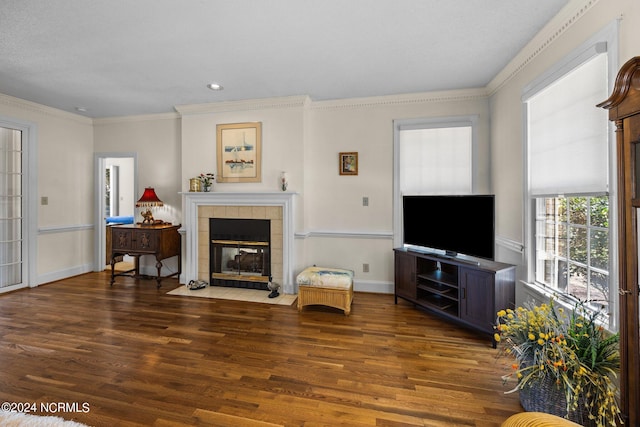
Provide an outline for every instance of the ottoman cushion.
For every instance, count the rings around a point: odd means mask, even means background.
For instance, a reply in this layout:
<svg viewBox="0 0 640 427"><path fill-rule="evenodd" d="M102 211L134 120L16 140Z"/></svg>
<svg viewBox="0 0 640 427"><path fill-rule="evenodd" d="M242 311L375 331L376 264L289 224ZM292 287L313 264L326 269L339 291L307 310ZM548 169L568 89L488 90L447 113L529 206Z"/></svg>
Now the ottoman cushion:
<svg viewBox="0 0 640 427"><path fill-rule="evenodd" d="M351 270L331 268L312 267L308 267L297 276L297 284L301 285L321 287L330 288L347 289L352 286L354 274Z"/></svg>

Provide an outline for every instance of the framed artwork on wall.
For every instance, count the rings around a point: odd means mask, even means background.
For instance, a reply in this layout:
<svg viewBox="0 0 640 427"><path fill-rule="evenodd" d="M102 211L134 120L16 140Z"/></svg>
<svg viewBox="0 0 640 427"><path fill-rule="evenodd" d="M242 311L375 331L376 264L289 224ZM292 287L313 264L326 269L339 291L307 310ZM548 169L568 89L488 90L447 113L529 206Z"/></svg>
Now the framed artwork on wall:
<svg viewBox="0 0 640 427"><path fill-rule="evenodd" d="M339 171L340 175L358 175L358 152L339 152Z"/></svg>
<svg viewBox="0 0 640 427"><path fill-rule="evenodd" d="M252 122L248 123L217 124L217 174L216 181L224 183L261 182L261 122Z"/></svg>

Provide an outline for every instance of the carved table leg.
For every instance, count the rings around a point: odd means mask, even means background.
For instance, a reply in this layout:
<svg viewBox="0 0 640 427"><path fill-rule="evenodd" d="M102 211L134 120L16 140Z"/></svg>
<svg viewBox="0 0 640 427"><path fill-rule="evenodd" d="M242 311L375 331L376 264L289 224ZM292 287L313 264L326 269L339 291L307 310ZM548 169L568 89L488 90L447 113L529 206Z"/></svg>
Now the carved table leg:
<svg viewBox="0 0 640 427"><path fill-rule="evenodd" d="M116 262L115 261L115 257L112 257L110 261L111 269L111 275L110 286L112 286L115 281L115 266Z"/></svg>
<svg viewBox="0 0 640 427"><path fill-rule="evenodd" d="M157 279L156 277L157 283L157 288L160 288L161 284L161 274L162 262L159 260L158 259L156 263L157 273Z"/></svg>

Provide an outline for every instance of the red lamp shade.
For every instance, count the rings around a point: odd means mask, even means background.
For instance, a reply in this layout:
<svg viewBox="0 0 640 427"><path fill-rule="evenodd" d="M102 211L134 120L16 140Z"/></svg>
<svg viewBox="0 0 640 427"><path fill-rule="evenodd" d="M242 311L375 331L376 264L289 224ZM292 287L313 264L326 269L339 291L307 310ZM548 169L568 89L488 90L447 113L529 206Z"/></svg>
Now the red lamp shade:
<svg viewBox="0 0 640 427"><path fill-rule="evenodd" d="M145 207L147 208L146 212L140 212L144 219L141 225L152 225L156 223L149 208L152 207L163 206L163 202L159 199L155 192L154 188L150 187L146 187L143 194L140 198L136 203L136 207Z"/></svg>
<svg viewBox="0 0 640 427"><path fill-rule="evenodd" d="M159 199L155 192L154 188L150 187L146 187L144 193L136 203L136 207L150 207L163 206L163 202Z"/></svg>

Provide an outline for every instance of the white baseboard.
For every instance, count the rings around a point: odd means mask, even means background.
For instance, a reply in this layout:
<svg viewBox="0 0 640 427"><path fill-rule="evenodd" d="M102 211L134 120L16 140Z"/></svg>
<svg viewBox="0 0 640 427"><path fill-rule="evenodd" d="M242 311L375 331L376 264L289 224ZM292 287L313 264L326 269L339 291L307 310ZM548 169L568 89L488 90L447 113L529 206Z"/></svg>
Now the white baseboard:
<svg viewBox="0 0 640 427"><path fill-rule="evenodd" d="M383 294L394 294L394 283L390 282L378 281L374 281L354 280L354 291L357 292L382 293Z"/></svg>
<svg viewBox="0 0 640 427"><path fill-rule="evenodd" d="M90 263L61 270L51 272L38 276L35 284L28 284L31 286L35 286L60 280L79 275L94 271L93 270L93 265Z"/></svg>

